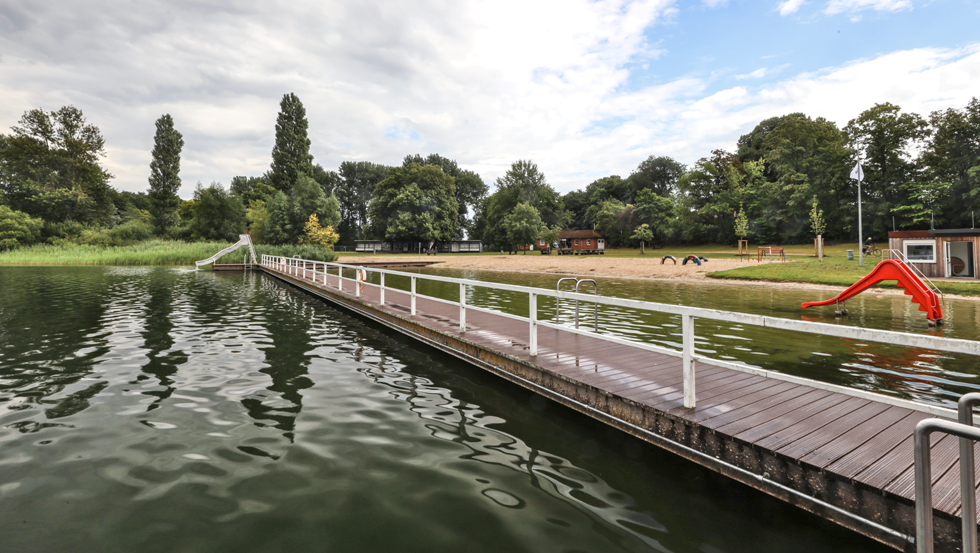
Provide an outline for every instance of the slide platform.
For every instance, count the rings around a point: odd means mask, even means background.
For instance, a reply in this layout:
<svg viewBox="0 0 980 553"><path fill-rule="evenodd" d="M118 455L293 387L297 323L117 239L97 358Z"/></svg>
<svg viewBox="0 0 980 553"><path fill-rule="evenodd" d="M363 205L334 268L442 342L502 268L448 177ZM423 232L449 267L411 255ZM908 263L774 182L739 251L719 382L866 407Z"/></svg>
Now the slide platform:
<svg viewBox="0 0 980 553"><path fill-rule="evenodd" d="M905 294L912 296L911 302L919 304L919 310L925 312L929 321L942 322L943 316L938 295L904 263L898 260L884 260L879 263L869 274L833 298L827 300L802 303L802 308L818 306L835 305L843 302L880 282L893 280L897 281L897 287L905 289Z"/></svg>

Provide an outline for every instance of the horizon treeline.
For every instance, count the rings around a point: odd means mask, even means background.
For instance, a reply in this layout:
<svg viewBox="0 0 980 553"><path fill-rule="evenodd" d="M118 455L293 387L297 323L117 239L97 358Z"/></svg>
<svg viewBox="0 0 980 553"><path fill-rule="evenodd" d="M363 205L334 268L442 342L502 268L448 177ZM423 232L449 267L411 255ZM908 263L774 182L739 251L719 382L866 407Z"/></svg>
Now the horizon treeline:
<svg viewBox="0 0 980 553"><path fill-rule="evenodd" d="M738 139L734 151L713 150L689 167L667 156L650 155L627 176L607 175L564 195L557 192L532 160L518 160L489 187L477 174L438 154L408 154L398 167L367 161L343 161L334 172L313 161L305 109L297 96L287 93L281 101L269 170L260 176L232 176L227 189L218 182L198 183L192 201L177 198L182 138L170 114L158 118L147 193L116 192L99 160L106 155L104 137L73 105L51 112L28 110L9 135L0 134L0 250L40 241L118 244L160 237L187 240L233 240L248 228L258 243L353 246L358 239L381 239L402 242L440 242L467 237L482 240L488 248L510 249L564 229L596 229L613 247L638 246L641 240L658 244L734 243L740 236L756 243L804 243L814 238L812 213L821 211L826 241L857 241L857 182L848 176L859 159L863 163L862 203L865 234L883 240L888 230L969 227L980 204L980 100L934 112L924 117L889 103L875 104L840 129L834 122L798 112L766 119Z"/></svg>

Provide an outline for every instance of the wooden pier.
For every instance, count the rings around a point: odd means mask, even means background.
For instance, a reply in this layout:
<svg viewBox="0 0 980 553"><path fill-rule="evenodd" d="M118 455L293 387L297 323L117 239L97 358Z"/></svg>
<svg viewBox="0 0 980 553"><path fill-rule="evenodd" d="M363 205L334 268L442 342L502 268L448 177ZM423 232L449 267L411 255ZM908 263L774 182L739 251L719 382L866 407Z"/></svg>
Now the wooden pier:
<svg viewBox="0 0 980 553"><path fill-rule="evenodd" d="M696 407L685 408L685 364L693 360L650 350L652 346L596 336L551 324L535 326L536 299L531 295L532 317L519 317L395 289L338 277L337 267L305 262L288 266L273 261L256 266L267 274L391 328L741 482L901 550L914 550L915 500L913 429L919 421L939 415L955 419L955 412L869 393L842 389L789 376L732 368L730 363L697 359ZM960 550L959 441L951 435L935 438L931 445L936 551Z"/></svg>

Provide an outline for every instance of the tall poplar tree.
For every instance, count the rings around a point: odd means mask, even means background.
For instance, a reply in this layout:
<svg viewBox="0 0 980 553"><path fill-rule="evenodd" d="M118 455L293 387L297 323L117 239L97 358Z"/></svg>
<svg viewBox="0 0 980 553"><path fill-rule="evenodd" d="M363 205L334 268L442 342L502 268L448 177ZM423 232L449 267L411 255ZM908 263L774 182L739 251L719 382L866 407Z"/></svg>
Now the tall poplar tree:
<svg viewBox="0 0 980 553"><path fill-rule="evenodd" d="M151 213L156 232L162 235L172 228L177 220L177 210L181 201L177 194L181 184L179 176L180 164L180 155L184 142L181 133L175 129L173 119L168 113L156 120L156 131L150 166L149 189L149 196L151 204Z"/></svg>
<svg viewBox="0 0 980 553"><path fill-rule="evenodd" d="M312 156L309 152L311 142L308 137L308 122L306 118L305 109L302 103L294 93L285 94L280 104L280 111L277 118L275 146L272 151L272 161L270 175L271 183L276 189L286 192L294 185L300 174L313 175Z"/></svg>

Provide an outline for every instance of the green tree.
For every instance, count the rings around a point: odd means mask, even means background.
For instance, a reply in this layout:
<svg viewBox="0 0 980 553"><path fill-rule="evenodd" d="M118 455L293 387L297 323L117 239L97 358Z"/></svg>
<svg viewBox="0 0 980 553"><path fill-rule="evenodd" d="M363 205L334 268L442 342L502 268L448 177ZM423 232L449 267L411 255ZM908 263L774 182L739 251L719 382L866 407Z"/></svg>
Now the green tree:
<svg viewBox="0 0 980 553"><path fill-rule="evenodd" d="M265 240L271 244L296 244L304 233L304 228L310 216L315 214L321 223L335 228L340 219L339 204L335 196L325 197L321 186L311 177L305 174L300 176L288 194L277 192L267 204L267 226Z"/></svg>
<svg viewBox="0 0 980 553"><path fill-rule="evenodd" d="M204 188L199 182L194 194L193 217L190 224L190 231L194 239L203 240L220 240L233 242L238 240L238 235L245 231L246 219L245 208L238 197L226 191L220 183L212 182L210 186Z"/></svg>
<svg viewBox="0 0 980 553"><path fill-rule="evenodd" d="M558 242L560 234L562 230L559 226L548 227L542 224L541 232L539 232L538 239L544 242L549 249L556 243Z"/></svg>
<svg viewBox="0 0 980 553"><path fill-rule="evenodd" d="M456 199L458 208L457 229L453 237L461 240L466 232L472 230L472 221L467 217L470 209L476 210L477 205L487 194L488 188L478 174L472 171L461 169L454 160L443 157L438 154L431 154L423 159L421 155L417 154L413 156L406 156L403 162L403 168L415 162L420 165L434 165L439 167L448 175L454 178L456 189Z"/></svg>
<svg viewBox="0 0 980 553"><path fill-rule="evenodd" d="M528 203L522 201L502 220L502 226L506 234L507 243L515 248L532 244L534 243L543 229L547 228L543 223L538 210Z"/></svg>
<svg viewBox="0 0 980 553"><path fill-rule="evenodd" d="M75 210L72 215L85 217L84 222L109 224L116 212L112 201L114 193L108 183L112 177L99 163L99 158L105 156L105 141L97 127L88 123L80 110L72 106L64 106L57 111L47 112L41 109L34 109L24 113L17 126L12 127L13 134L0 138L0 186L10 207L44 218L51 216L43 211L32 213L32 210L49 202L52 191L67 189L86 195L90 202L81 200L73 202L79 205L89 205L91 209ZM50 195L47 199L35 198L39 195Z"/></svg>
<svg viewBox="0 0 980 553"><path fill-rule="evenodd" d="M634 172L627 178L631 195L626 202L631 203L635 200L636 194L642 190L649 190L663 197L669 197L674 194L678 180L685 170L684 165L667 156L651 156L639 164Z"/></svg>
<svg viewBox="0 0 980 553"><path fill-rule="evenodd" d="M496 191L482 203L478 215L478 224L474 227L486 244L509 245L506 231L503 226L503 221L519 203L527 203L537 210L543 223L550 227L557 225L562 228L566 226L570 218L559 195L546 181L545 177L532 161L520 160L512 164L507 172L495 182Z"/></svg>
<svg viewBox="0 0 980 553"><path fill-rule="evenodd" d="M638 192L633 210L632 217L634 222L647 225L653 236L646 241L656 241L665 242L672 222L675 209L675 200L671 197L665 197L656 193L651 189L643 189Z"/></svg>
<svg viewBox="0 0 980 553"><path fill-rule="evenodd" d="M980 100L973 98L962 110L951 108L944 111L934 111L929 118L931 135L918 161L923 172L924 181L950 183L949 193L937 203L935 211L943 217L948 225L954 228L964 228L974 223L970 211L980 209L980 185L970 177L970 170L977 167L980 156Z"/></svg>
<svg viewBox="0 0 980 553"><path fill-rule="evenodd" d="M645 255L645 243L653 240L654 235L649 224L642 224L635 228L631 238L631 239L640 241L641 247L641 254Z"/></svg>
<svg viewBox="0 0 980 553"><path fill-rule="evenodd" d="M458 206L456 202L454 178L444 173L438 166L411 164L407 167L397 167L390 170L387 177L377 184L375 194L369 206L370 232L375 238L402 241L451 241L457 229Z"/></svg>
<svg viewBox="0 0 980 553"><path fill-rule="evenodd" d="M21 246L32 244L40 239L43 223L41 219L31 217L25 213L13 210L6 206L0 205L0 251L11 249Z"/></svg>
<svg viewBox="0 0 980 553"><path fill-rule="evenodd" d="M907 182L920 178L919 169L909 153L919 147L929 132L926 122L919 116L913 113L902 113L899 106L888 103L874 105L849 122L845 129L850 145L863 159L865 177L862 187L865 233L869 235L883 235L889 229L894 208L909 203ZM907 221L903 221L903 226L907 226Z"/></svg>
<svg viewBox="0 0 980 553"><path fill-rule="evenodd" d="M359 162L348 161L341 163L338 171L339 175L336 192L337 197L340 202L341 223L336 227L340 236L339 245L353 246L355 240L364 238L364 232L368 219L368 207L375 195L375 188L388 174L390 167L365 161Z"/></svg>
<svg viewBox="0 0 980 553"><path fill-rule="evenodd" d="M180 132L175 129L173 119L168 113L156 120L156 130L150 166L149 187L149 195L155 231L160 235L164 235L173 227L177 220L176 212L181 200L177 194L182 182L179 177L180 165L180 156L184 141Z"/></svg>
<svg viewBox="0 0 980 553"><path fill-rule="evenodd" d="M596 231L606 239L611 247L621 247L625 245L630 237L633 229L636 225L633 219L634 206L615 199L610 199L600 204L596 217Z"/></svg>
<svg viewBox="0 0 980 553"><path fill-rule="evenodd" d="M248 227L251 238L254 243L265 243L268 224L268 214L266 202L261 200L252 200L246 212Z"/></svg>
<svg viewBox="0 0 980 553"><path fill-rule="evenodd" d="M734 230L736 235L740 240L744 240L748 234L749 228L749 222L748 217L744 208L744 204L740 204L738 211L735 218Z"/></svg>
<svg viewBox="0 0 980 553"><path fill-rule="evenodd" d="M272 186L281 191L287 192L294 185L301 174L313 175L312 156L309 152L311 143L308 137L308 123L304 106L295 94L289 93L283 96L277 118L275 143L272 153L271 170L269 174Z"/></svg>

